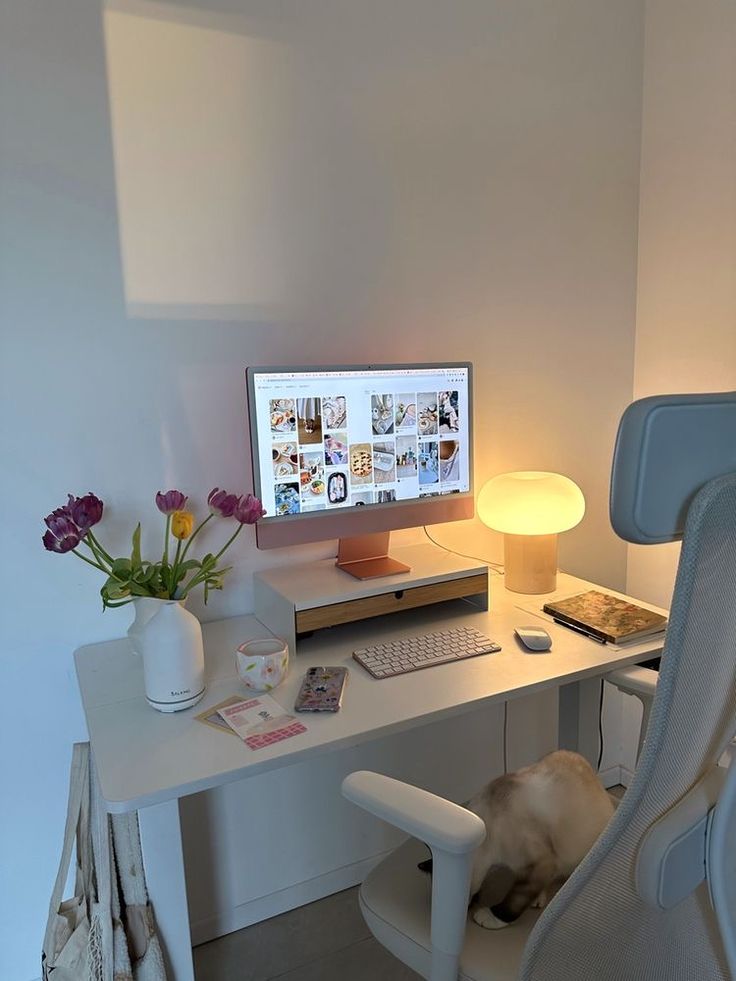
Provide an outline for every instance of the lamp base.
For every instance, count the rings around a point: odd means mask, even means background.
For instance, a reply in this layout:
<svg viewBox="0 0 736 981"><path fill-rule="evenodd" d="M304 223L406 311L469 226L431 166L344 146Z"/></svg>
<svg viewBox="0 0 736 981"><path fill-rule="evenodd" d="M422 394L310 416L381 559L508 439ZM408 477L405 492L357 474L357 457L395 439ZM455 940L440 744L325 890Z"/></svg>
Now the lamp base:
<svg viewBox="0 0 736 981"><path fill-rule="evenodd" d="M527 594L539 594L553 592L556 587L557 559L557 534L533 536L504 534L504 579L506 588L515 592Z"/></svg>

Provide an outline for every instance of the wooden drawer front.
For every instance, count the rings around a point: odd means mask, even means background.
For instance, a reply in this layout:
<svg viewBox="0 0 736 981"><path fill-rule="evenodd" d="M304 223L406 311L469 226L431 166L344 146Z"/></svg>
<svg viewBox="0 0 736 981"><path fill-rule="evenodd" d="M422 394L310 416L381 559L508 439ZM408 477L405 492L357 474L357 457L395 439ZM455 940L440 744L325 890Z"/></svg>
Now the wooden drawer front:
<svg viewBox="0 0 736 981"><path fill-rule="evenodd" d="M444 601L488 592L488 578L487 573L461 578L335 604L318 607L296 612L296 631L300 633L364 619Z"/></svg>

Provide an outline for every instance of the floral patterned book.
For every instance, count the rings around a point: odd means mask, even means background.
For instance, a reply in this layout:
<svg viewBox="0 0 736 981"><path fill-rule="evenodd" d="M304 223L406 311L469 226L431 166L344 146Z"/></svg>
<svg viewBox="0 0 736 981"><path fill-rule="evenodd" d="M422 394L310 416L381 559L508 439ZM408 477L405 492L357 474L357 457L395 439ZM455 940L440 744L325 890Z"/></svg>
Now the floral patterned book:
<svg viewBox="0 0 736 981"><path fill-rule="evenodd" d="M590 590L564 599L545 603L542 610L557 621L581 630L601 640L616 644L631 641L664 630L667 623L666 617L636 604L596 590Z"/></svg>

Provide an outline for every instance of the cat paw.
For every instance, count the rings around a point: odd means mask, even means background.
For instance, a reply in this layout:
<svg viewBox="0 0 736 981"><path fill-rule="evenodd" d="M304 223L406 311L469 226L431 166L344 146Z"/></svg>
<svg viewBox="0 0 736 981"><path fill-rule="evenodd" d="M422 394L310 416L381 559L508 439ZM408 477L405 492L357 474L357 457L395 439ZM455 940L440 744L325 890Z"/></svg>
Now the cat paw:
<svg viewBox="0 0 736 981"><path fill-rule="evenodd" d="M531 904L531 908L536 909L544 909L547 904L547 897L545 893L541 893Z"/></svg>
<svg viewBox="0 0 736 981"><path fill-rule="evenodd" d="M479 907L474 910L472 914L474 922L485 929L499 929L507 927L507 923L501 920L494 915L488 907Z"/></svg>

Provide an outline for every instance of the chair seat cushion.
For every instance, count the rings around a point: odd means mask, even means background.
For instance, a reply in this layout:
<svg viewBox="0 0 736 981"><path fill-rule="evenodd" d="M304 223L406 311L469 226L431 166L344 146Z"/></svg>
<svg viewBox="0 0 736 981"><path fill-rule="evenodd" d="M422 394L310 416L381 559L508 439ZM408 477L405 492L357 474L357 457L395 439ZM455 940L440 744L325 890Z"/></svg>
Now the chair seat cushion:
<svg viewBox="0 0 736 981"><path fill-rule="evenodd" d="M429 857L426 846L412 838L372 869L362 885L360 892L361 908L369 927L378 940L397 957L423 977L428 977L431 958L430 931L431 905L431 877L417 868L417 863ZM529 934L539 916L539 910L528 910L518 921L501 930L487 930L477 925L469 917L461 959L460 978L464 981L514 981L518 976L523 949Z"/></svg>

